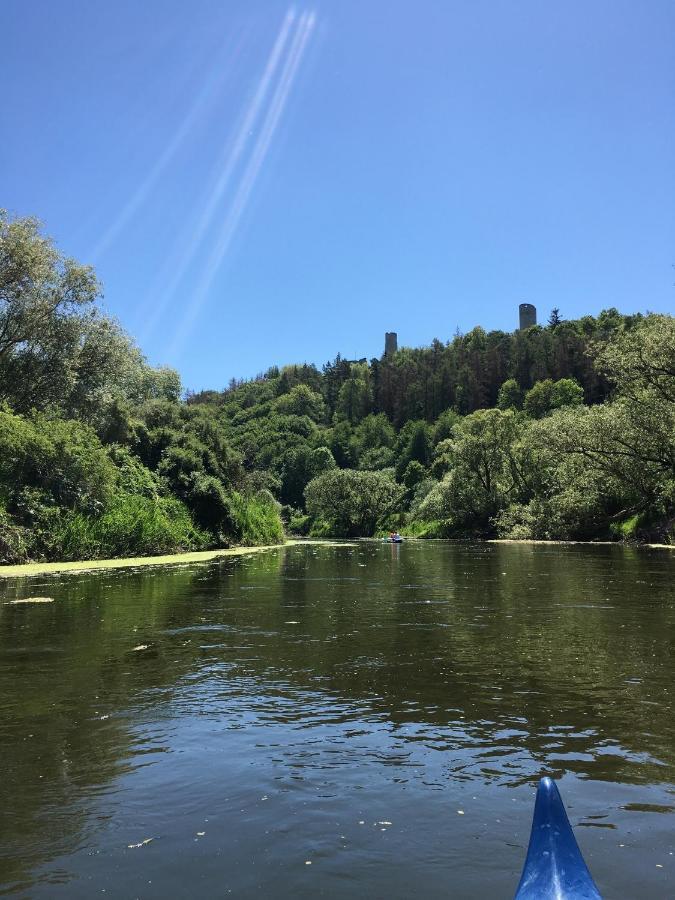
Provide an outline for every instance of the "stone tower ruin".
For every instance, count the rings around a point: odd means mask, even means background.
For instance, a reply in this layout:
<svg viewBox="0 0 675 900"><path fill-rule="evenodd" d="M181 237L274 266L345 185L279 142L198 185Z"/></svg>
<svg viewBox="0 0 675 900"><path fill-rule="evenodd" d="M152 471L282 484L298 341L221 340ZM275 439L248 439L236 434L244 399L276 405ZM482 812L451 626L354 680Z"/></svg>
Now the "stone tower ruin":
<svg viewBox="0 0 675 900"><path fill-rule="evenodd" d="M397 332L386 332L385 335L385 346L384 353L385 357L393 355L397 352Z"/></svg>
<svg viewBox="0 0 675 900"><path fill-rule="evenodd" d="M521 303L519 306L519 330L524 330L537 324L537 320L536 307L529 303Z"/></svg>

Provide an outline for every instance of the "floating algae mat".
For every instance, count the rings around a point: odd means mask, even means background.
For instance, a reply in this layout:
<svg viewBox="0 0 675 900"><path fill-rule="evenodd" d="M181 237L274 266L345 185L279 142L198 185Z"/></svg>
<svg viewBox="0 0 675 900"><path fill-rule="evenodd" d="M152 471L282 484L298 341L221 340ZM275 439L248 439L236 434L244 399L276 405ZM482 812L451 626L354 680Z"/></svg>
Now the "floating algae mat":
<svg viewBox="0 0 675 900"><path fill-rule="evenodd" d="M8 602L12 605L27 604L36 604L53 603L55 598L49 597L39 597L35 596L37 597L32 597L17 599Z"/></svg>

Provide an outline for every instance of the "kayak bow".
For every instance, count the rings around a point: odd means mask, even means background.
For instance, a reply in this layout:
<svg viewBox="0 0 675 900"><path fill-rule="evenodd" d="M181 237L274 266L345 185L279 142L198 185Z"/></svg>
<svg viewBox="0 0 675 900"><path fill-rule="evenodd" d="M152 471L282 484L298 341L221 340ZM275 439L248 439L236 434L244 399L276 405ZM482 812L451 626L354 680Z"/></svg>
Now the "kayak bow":
<svg viewBox="0 0 675 900"><path fill-rule="evenodd" d="M543 777L538 787L527 855L520 881L514 900L603 900L585 863L576 841L557 787L552 779Z"/></svg>

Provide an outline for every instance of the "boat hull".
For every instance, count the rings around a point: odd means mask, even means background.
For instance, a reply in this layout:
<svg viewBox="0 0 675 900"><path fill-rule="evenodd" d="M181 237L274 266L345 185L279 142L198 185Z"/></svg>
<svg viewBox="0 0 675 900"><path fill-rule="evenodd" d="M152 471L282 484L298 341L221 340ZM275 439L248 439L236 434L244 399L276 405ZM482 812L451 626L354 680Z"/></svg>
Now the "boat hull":
<svg viewBox="0 0 675 900"><path fill-rule="evenodd" d="M541 778L537 793L530 838L526 860L514 900L603 900L586 865L575 838L558 790L552 778Z"/></svg>

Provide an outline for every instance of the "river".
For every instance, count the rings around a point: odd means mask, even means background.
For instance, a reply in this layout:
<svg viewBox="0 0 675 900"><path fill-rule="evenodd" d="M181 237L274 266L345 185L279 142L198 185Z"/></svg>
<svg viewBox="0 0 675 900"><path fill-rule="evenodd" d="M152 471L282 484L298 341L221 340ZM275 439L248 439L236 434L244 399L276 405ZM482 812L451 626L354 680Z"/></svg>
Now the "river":
<svg viewBox="0 0 675 900"><path fill-rule="evenodd" d="M546 773L557 779L586 861L605 898L675 896L675 556L668 550L572 545L485 544L411 541L399 546L370 542L332 546L300 545L195 565L0 580L0 894L39 898L139 897L408 898L510 898L525 856L537 777ZM19 605L11 601L39 594L54 602Z"/></svg>

